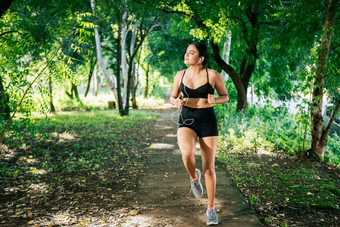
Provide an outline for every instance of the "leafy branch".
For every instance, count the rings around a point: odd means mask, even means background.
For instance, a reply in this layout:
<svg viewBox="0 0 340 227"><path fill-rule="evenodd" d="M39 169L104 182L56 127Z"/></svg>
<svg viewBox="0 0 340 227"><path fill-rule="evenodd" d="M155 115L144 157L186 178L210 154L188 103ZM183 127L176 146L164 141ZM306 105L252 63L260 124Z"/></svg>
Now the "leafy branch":
<svg viewBox="0 0 340 227"><path fill-rule="evenodd" d="M55 52L47 61L45 66L36 76L32 82L31 82L26 90L23 95L19 103L15 109L11 117L7 122L7 123L4 128L1 135L0 141L0 145L1 145L6 131L9 125L13 119L18 110L27 94L30 89L35 82L43 73L48 67L50 62L56 55L59 52L60 48L59 49L55 51Z"/></svg>

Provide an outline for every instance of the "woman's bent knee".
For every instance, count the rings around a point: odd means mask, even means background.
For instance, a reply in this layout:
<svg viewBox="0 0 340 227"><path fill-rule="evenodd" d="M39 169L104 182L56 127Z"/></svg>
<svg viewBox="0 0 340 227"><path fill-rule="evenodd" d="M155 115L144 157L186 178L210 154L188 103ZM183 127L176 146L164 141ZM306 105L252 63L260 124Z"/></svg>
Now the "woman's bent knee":
<svg viewBox="0 0 340 227"><path fill-rule="evenodd" d="M194 158L193 152L182 152L182 158L184 161L188 161L192 159L193 158Z"/></svg>
<svg viewBox="0 0 340 227"><path fill-rule="evenodd" d="M209 167L205 169L204 170L204 175L213 176L215 175L215 167Z"/></svg>

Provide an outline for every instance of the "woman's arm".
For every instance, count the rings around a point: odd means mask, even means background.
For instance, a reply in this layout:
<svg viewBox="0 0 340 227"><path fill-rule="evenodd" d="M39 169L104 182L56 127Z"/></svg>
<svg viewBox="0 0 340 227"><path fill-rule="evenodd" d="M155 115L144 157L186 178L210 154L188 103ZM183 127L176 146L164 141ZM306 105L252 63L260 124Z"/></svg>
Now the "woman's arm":
<svg viewBox="0 0 340 227"><path fill-rule="evenodd" d="M180 70L179 72L177 72L174 79L173 86L170 98L170 103L175 106L179 108L180 108L184 105L184 101L183 100L179 98L180 90L179 91L180 82L179 84L181 72Z"/></svg>
<svg viewBox="0 0 340 227"><path fill-rule="evenodd" d="M215 79L215 88L219 96L215 98L213 95L208 95L208 102L212 104L221 104L225 103L229 101L229 97L225 84L223 77L217 72L216 71L212 71L214 75Z"/></svg>

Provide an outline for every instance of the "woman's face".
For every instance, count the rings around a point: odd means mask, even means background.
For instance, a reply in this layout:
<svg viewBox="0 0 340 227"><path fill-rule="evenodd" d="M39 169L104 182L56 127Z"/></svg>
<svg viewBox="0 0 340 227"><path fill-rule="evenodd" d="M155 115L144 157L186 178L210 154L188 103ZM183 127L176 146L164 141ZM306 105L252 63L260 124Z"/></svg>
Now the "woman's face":
<svg viewBox="0 0 340 227"><path fill-rule="evenodd" d="M197 64L200 60L201 57L199 57L199 52L195 45L191 45L193 44L189 45L184 56L184 64L189 65L193 65ZM203 58L201 61L202 62Z"/></svg>

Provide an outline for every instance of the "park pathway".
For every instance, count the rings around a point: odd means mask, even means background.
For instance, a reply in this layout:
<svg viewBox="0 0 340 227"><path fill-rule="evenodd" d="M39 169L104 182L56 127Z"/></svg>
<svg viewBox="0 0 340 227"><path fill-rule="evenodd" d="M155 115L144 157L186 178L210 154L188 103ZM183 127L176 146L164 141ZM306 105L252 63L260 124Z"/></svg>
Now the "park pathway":
<svg viewBox="0 0 340 227"><path fill-rule="evenodd" d="M147 161L146 174L141 183L135 199L129 207L136 207L135 215L130 215L127 220L120 225L125 227L136 226L150 226L154 227L163 226L181 226L185 227L196 226L194 227L206 226L206 218L207 194L204 186L204 194L202 198L198 199L189 193L190 189L189 177L183 165L179 149L178 150L176 135L176 125L171 119L171 112L177 111L168 104L165 104L161 109L155 110L160 112L160 116L155 126L152 144L150 144L150 154ZM221 167L217 166L217 182L216 207L220 223L219 226L235 226L239 227L256 226L261 226L261 224L250 208L241 194L230 178ZM199 145L197 145L196 158L197 167L202 171ZM202 177L202 184L204 185L204 177Z"/></svg>

